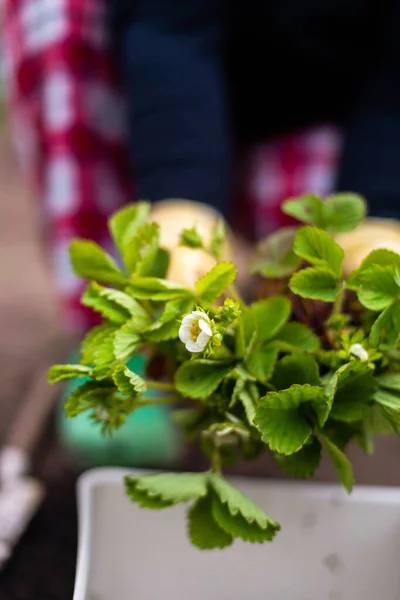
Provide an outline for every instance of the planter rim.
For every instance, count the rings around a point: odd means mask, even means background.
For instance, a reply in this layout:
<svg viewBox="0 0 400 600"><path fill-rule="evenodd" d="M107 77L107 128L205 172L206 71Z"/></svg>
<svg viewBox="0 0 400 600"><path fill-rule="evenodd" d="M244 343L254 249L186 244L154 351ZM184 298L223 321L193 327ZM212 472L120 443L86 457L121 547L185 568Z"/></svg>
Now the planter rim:
<svg viewBox="0 0 400 600"><path fill-rule="evenodd" d="M124 476L131 474L137 475L154 473L159 471L152 470L111 468L97 468L88 470L79 477L77 483L78 527L78 542L77 565L73 600L79 600L85 597L89 574L90 554L90 542L92 535L92 524L91 514L92 492L98 486L110 484L114 485L122 483ZM319 482L307 482L285 481L273 479L237 476L231 476L240 486L240 482L250 481L263 485L267 483L269 487L291 489L296 493L305 496L311 495L322 499L333 499L338 501L353 502L391 504L400 504L400 488L392 487L358 485L349 496L338 484Z"/></svg>

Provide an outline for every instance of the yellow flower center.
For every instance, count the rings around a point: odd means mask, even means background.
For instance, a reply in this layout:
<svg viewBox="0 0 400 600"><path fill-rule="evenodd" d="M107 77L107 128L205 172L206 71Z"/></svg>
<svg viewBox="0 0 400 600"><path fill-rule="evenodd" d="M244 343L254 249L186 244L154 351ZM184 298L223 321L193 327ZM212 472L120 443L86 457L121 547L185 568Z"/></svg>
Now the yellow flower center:
<svg viewBox="0 0 400 600"><path fill-rule="evenodd" d="M201 332L200 326L198 321L193 321L190 331L192 341L196 343L197 339Z"/></svg>

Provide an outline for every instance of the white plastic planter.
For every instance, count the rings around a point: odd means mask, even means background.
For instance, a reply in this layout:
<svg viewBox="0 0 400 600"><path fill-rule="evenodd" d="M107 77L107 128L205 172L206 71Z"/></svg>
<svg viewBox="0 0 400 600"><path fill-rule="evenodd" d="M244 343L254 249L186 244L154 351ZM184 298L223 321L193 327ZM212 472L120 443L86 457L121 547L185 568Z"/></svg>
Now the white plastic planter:
<svg viewBox="0 0 400 600"><path fill-rule="evenodd" d="M101 469L88 472L81 477L78 488L79 526L78 564L74 600L400 600L400 490L388 488L357 487L350 497L337 486L305 483L285 483L266 480L238 479L234 482L283 527L274 542L263 545L235 542L233 546L221 551L202 552L191 546L186 536L184 505L161 511L148 511L135 507L124 494L123 477L127 472L117 469Z"/></svg>

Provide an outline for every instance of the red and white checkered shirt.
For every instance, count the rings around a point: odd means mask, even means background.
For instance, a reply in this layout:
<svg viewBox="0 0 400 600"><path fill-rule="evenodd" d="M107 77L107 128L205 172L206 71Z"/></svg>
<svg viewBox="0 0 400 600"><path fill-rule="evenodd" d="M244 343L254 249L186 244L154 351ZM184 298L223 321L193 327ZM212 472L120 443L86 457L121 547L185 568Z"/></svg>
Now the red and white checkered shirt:
<svg viewBox="0 0 400 600"><path fill-rule="evenodd" d="M104 0L5 0L3 44L7 87L13 115L15 138L23 165L36 190L55 277L65 311L66 325L74 330L81 330L90 326L93 315L78 303L83 284L74 276L69 265L67 249L71 239L77 237L93 239L109 251L113 251L107 231L107 218L115 209L135 198L127 151L124 102L117 85L108 52ZM307 191L326 196L332 189L341 137L333 127L321 126L249 150L238 169L242 176L235 189L240 201L236 217L240 224L245 213L255 236L259 237L286 223L279 204L286 198Z"/></svg>

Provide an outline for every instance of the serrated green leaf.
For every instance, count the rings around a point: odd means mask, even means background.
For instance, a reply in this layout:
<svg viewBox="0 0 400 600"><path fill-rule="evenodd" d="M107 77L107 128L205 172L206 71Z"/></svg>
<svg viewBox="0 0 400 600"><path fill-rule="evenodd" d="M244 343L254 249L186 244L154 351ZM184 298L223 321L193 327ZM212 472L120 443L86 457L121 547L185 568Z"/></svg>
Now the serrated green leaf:
<svg viewBox="0 0 400 600"><path fill-rule="evenodd" d="M365 200L359 195L352 193L339 193L329 197L324 201L322 210L323 216L323 228L332 233L345 233L354 230L366 215L367 207Z"/></svg>
<svg viewBox="0 0 400 600"><path fill-rule="evenodd" d="M301 260L293 253L293 245L297 228L293 227L282 228L272 234L258 244L256 248L256 254L250 266L250 274L260 274L268 278L276 278L285 277L292 274L301 264Z"/></svg>
<svg viewBox="0 0 400 600"><path fill-rule="evenodd" d="M133 297L140 299L148 299L156 301L163 301L172 300L184 296L189 297L193 297L192 292L179 284L164 279L160 279L151 277L143 277L133 276L130 282L129 291Z"/></svg>
<svg viewBox="0 0 400 600"><path fill-rule="evenodd" d="M323 396L323 388L307 385L293 385L288 389L277 392L269 392L265 397L261 399L257 407L254 423L260 432L263 441L268 444L271 450L287 455L293 454L302 448L312 434L312 428L306 415L301 405L319 402Z"/></svg>
<svg viewBox="0 0 400 600"><path fill-rule="evenodd" d="M322 452L322 446L318 439L314 436L312 436L309 441L297 452L289 456L285 456L277 453L273 455L280 468L287 474L295 477L304 478L313 477L320 463Z"/></svg>
<svg viewBox="0 0 400 600"><path fill-rule="evenodd" d="M220 528L214 519L212 513L212 501L210 496L198 500L188 511L188 533L192 544L202 550L209 550L217 548L221 549L231 545L233 542L233 537Z"/></svg>
<svg viewBox="0 0 400 600"><path fill-rule="evenodd" d="M333 271L324 267L310 267L301 270L292 276L289 286L292 292L302 297L327 302L334 302L341 288L340 287Z"/></svg>
<svg viewBox="0 0 400 600"><path fill-rule="evenodd" d="M153 278L166 278L168 273L170 261L170 255L169 251L163 248L159 248L156 255L152 265L150 266L146 275Z"/></svg>
<svg viewBox="0 0 400 600"><path fill-rule="evenodd" d="M141 336L137 333L138 325L136 320L133 319L128 321L120 328L116 331L113 340L113 345L114 355L116 359L124 363L128 361L142 344Z"/></svg>
<svg viewBox="0 0 400 600"><path fill-rule="evenodd" d="M173 506L173 502L164 500L157 496L148 496L146 492L137 489L135 482L132 483L127 477L125 480L125 489L128 496L131 500L143 508L157 510L161 510Z"/></svg>
<svg viewBox="0 0 400 600"><path fill-rule="evenodd" d="M328 233L315 227L305 226L298 230L296 236L293 249L295 254L315 267L328 267L335 275L338 280L341 277L342 269L342 264L344 256L344 251L332 238Z"/></svg>
<svg viewBox="0 0 400 600"><path fill-rule="evenodd" d="M117 290L103 287L92 281L85 291L81 299L82 304L92 308L106 318L115 323L121 324L125 323L130 316L134 316L144 324L144 327L149 324L150 319L141 306L132 298L124 292Z"/></svg>
<svg viewBox="0 0 400 600"><path fill-rule="evenodd" d="M74 390L67 399L65 405L65 409L69 417L74 417L95 407L98 405L103 405L108 398L113 395L115 391L115 387L109 382L87 381Z"/></svg>
<svg viewBox="0 0 400 600"><path fill-rule="evenodd" d="M124 256L125 250L135 236L138 229L146 224L151 207L151 204L147 202L137 202L139 203L129 205L114 213L109 220L109 228L113 238L122 256Z"/></svg>
<svg viewBox="0 0 400 600"><path fill-rule="evenodd" d="M125 396L132 397L145 393L147 390L147 386L145 380L141 377L133 372L125 365L118 365L113 372L112 377L119 391Z"/></svg>
<svg viewBox="0 0 400 600"><path fill-rule="evenodd" d="M294 356L285 356L277 364L271 383L278 390L284 390L290 388L291 385L296 384L302 385L305 384L309 384L312 386L320 386L320 381L318 365L314 358L308 355L303 355L299 354Z"/></svg>
<svg viewBox="0 0 400 600"><path fill-rule="evenodd" d="M248 497L224 478L218 474L214 473L209 475L209 481L212 488L222 504L226 505L229 512L232 517L239 515L248 523L253 524L266 532L270 533L272 537L280 528L279 524L269 518L267 514Z"/></svg>
<svg viewBox="0 0 400 600"><path fill-rule="evenodd" d="M279 351L276 347L267 347L254 350L247 358L246 365L250 373L260 381L263 382L267 382L273 373L278 356Z"/></svg>
<svg viewBox="0 0 400 600"><path fill-rule="evenodd" d="M240 377L236 382L234 389L232 393L232 400L230 406L234 406L238 400L240 401L245 411L246 416L249 423L252 424L255 416L255 402L252 393L248 390L249 381Z"/></svg>
<svg viewBox="0 0 400 600"><path fill-rule="evenodd" d="M293 350L291 349L301 350L309 352L314 352L318 350L320 346L320 339L315 333L304 324L295 322L289 322L279 332L275 340L278 344L281 343L286 349Z"/></svg>
<svg viewBox="0 0 400 600"><path fill-rule="evenodd" d="M328 452L338 478L348 493L350 493L354 484L354 477L351 463L343 452L326 436L321 434L320 436Z"/></svg>
<svg viewBox="0 0 400 600"><path fill-rule="evenodd" d="M374 378L378 386L382 388L398 392L400 393L400 373L384 373Z"/></svg>
<svg viewBox="0 0 400 600"><path fill-rule="evenodd" d="M131 490L135 488L139 492L151 498L156 498L169 503L174 504L196 500L207 495L207 473L160 473L162 474L139 476L128 475L125 479L126 484Z"/></svg>
<svg viewBox="0 0 400 600"><path fill-rule="evenodd" d="M216 265L205 275L196 282L196 288L200 303L205 307L209 306L215 302L222 294L226 288L230 286L235 280L237 272L236 268L231 262L223 262Z"/></svg>
<svg viewBox="0 0 400 600"><path fill-rule="evenodd" d="M371 327L369 340L372 347L376 347L383 341L394 345L398 340L400 333L400 301L395 301L385 309L379 316Z"/></svg>
<svg viewBox="0 0 400 600"><path fill-rule="evenodd" d="M225 223L221 218L212 229L210 248L210 253L219 261L223 260L224 248L225 241L226 237L226 230Z"/></svg>
<svg viewBox="0 0 400 600"><path fill-rule="evenodd" d="M400 393L393 390L384 389L380 388L375 393L373 397L375 403L379 405L389 420L397 425L400 425Z"/></svg>
<svg viewBox="0 0 400 600"><path fill-rule="evenodd" d="M358 279L357 294L359 300L361 304L370 310L379 311L383 310L389 305L400 295L400 289L395 280L395 274L392 267L374 266L365 270L360 274Z"/></svg>
<svg viewBox="0 0 400 600"><path fill-rule="evenodd" d="M50 368L48 372L48 382L52 384L66 380L84 377L91 377L93 372L91 368L87 366L81 365L66 364L64 365L55 365Z"/></svg>
<svg viewBox="0 0 400 600"><path fill-rule="evenodd" d="M166 341L177 337L183 316L191 312L194 306L194 299L189 297L185 297L170 301L166 304L165 309L159 320L150 326L146 333L146 338L153 342L157 342Z"/></svg>
<svg viewBox="0 0 400 600"><path fill-rule="evenodd" d="M75 274L85 279L97 281L101 283L115 285L125 285L127 282L127 278L112 258L99 246L94 242L87 240L74 240L71 244L69 249L70 261Z"/></svg>
<svg viewBox="0 0 400 600"><path fill-rule="evenodd" d="M96 338L96 346L93 345L92 360L93 365L98 369L111 368L116 359L114 351L114 343L115 337L119 329L118 324L113 327L109 327L108 329L104 329Z"/></svg>
<svg viewBox="0 0 400 600"><path fill-rule="evenodd" d="M199 359L184 362L175 373L175 385L177 390L184 396L196 399L204 399L217 389L219 385L227 375L231 372L233 365L225 362Z"/></svg>
<svg viewBox="0 0 400 600"><path fill-rule="evenodd" d="M139 276L145 276L149 274L156 259L159 249L159 225L155 223L147 223L139 228L129 244L125 246L124 253L124 261L129 272Z"/></svg>
<svg viewBox="0 0 400 600"><path fill-rule="evenodd" d="M377 435L377 436L393 434L395 431L395 424L392 423L388 414L386 414L379 405L373 405L366 414L363 421L364 426L369 434L373 436Z"/></svg>
<svg viewBox="0 0 400 600"><path fill-rule="evenodd" d="M376 249L369 253L362 262L359 268L350 273L347 280L347 285L352 288L359 283L359 277L364 272L375 266L388 267L392 267L395 269L400 269L400 255L390 250L384 249Z"/></svg>
<svg viewBox="0 0 400 600"><path fill-rule="evenodd" d="M319 197L310 194L306 194L297 198L296 197L283 202L282 211L286 214L293 217L301 222L311 224L319 227L323 226L323 202Z"/></svg>
<svg viewBox="0 0 400 600"><path fill-rule="evenodd" d="M228 534L234 537L238 537L245 541L253 543L263 543L266 541L272 541L276 533L276 529L272 527L263 529L255 522L250 523L239 513L232 515L227 505L222 503L215 493L212 502L212 515L217 524Z"/></svg>
<svg viewBox="0 0 400 600"><path fill-rule="evenodd" d="M114 336L118 330L119 326L109 322L107 322L94 327L90 330L85 337L81 345L81 363L85 365L94 365L96 362L96 357L98 349L103 339L108 339Z"/></svg>
<svg viewBox="0 0 400 600"><path fill-rule="evenodd" d="M372 398L376 389L374 380L373 369L366 364L358 361L354 361L340 367L335 373L326 386L325 391L331 407L330 414L333 418L340 421L349 422L357 421L363 418L368 410L372 403Z"/></svg>
<svg viewBox="0 0 400 600"><path fill-rule="evenodd" d="M182 230L179 241L180 245L191 248L203 248L203 240L198 232L195 227Z"/></svg>
<svg viewBox="0 0 400 600"><path fill-rule="evenodd" d="M287 297L277 295L258 301L251 305L251 310L254 315L254 325L257 336L256 337L256 342L264 343L272 339L282 328L287 322L291 313L291 303Z"/></svg>

